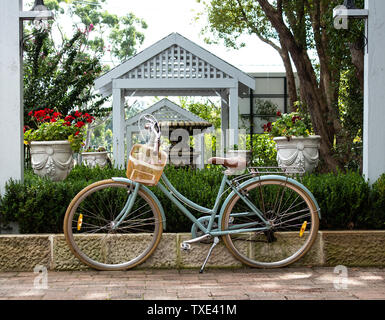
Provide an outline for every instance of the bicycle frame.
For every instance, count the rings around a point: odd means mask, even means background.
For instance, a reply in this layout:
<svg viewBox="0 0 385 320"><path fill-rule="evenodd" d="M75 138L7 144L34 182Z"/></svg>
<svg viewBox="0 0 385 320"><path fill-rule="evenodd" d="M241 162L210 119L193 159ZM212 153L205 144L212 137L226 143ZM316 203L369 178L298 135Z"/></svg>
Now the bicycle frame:
<svg viewBox="0 0 385 320"><path fill-rule="evenodd" d="M267 231L270 227L270 223L263 217L263 213L250 202L231 182L224 173L221 183L215 202L214 207L211 209L203 207L188 199L175 189L164 173L163 172L161 179L163 184L159 182L157 186L195 225L205 234L209 234L212 236L220 236L228 234L233 234L241 232L246 232ZM261 221L265 224L265 227L253 228L251 227L259 222L252 222L241 225L237 225L236 228L224 230L213 229L215 219L218 218L218 213L226 185L228 185L245 203L251 210L253 214L259 217ZM129 213L133 205L141 184L125 178L112 178L116 181L127 182L131 183L131 192L124 207L113 223L116 229ZM188 206L200 212L205 213L210 216L207 228L185 207ZM247 212L248 213L240 213L230 214L233 216L249 215L251 213Z"/></svg>

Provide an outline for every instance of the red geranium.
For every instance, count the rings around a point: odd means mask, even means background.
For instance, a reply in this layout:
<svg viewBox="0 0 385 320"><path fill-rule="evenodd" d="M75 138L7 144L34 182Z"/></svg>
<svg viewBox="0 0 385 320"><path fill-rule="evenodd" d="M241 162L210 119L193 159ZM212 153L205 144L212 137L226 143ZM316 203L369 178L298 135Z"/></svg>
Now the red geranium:
<svg viewBox="0 0 385 320"><path fill-rule="evenodd" d="M75 118L73 116L69 115L65 117L64 120L69 122L74 120Z"/></svg>
<svg viewBox="0 0 385 320"><path fill-rule="evenodd" d="M75 112L75 117L81 117L82 115L82 113L78 111Z"/></svg>
<svg viewBox="0 0 385 320"><path fill-rule="evenodd" d="M85 124L83 121L80 121L76 123L75 126L79 128L83 127Z"/></svg>

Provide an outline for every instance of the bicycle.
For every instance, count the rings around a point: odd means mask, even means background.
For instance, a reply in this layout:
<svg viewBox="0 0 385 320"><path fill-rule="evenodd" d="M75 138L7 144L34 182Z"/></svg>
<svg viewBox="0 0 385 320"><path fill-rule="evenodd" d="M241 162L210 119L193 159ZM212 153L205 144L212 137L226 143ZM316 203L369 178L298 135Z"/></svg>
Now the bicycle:
<svg viewBox="0 0 385 320"><path fill-rule="evenodd" d="M144 128L151 135L148 145L134 145L131 152L127 173L130 178L116 177L96 182L81 190L73 199L67 209L64 220L64 232L67 243L75 256L86 265L99 270L123 270L132 268L144 262L155 250L166 227L166 217L162 205L148 186L157 186L193 223L191 230L192 238L181 243L181 250L190 250L192 243L210 240L212 244L200 270L202 273L214 247L218 244L221 236L225 245L234 256L244 264L251 267L268 268L284 267L297 261L307 253L317 237L320 216L320 209L315 198L308 189L295 179L292 172L274 168L264 168L264 173L261 168L247 167L245 161L239 158L210 158L209 163L222 165L225 169L213 209L201 206L182 195L169 181L163 171L165 152L159 149L161 131L157 119L146 116ZM136 147L144 153L146 162L133 163L136 159L132 155ZM205 215L197 219L187 207L192 208ZM232 179L229 178L239 171L245 172ZM154 157L160 163L154 163Z"/></svg>

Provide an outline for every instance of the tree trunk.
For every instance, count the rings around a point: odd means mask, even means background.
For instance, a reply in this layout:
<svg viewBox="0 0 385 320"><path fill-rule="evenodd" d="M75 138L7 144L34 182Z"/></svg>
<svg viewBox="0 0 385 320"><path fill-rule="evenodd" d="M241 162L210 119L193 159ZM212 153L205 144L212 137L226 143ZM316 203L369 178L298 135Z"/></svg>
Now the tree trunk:
<svg viewBox="0 0 385 320"><path fill-rule="evenodd" d="M351 52L352 58L352 62L356 68L357 72L356 71L356 75L360 83L360 87L362 92L364 91L364 41L362 38L355 43L348 44Z"/></svg>
<svg viewBox="0 0 385 320"><path fill-rule="evenodd" d="M308 108L312 121L313 126L315 133L321 136L320 156L329 170L335 171L341 165L333 156L333 147L335 135L333 124L330 124L328 120L330 113L325 92L320 89L315 72L308 55L305 49L300 46L296 41L293 35L284 22L280 10L276 10L267 0L258 0L267 17L279 35L281 41L285 43L285 46L290 54L296 67L300 82L301 90Z"/></svg>
<svg viewBox="0 0 385 320"><path fill-rule="evenodd" d="M289 112L295 112L296 110L295 104L298 100L297 90L295 80L294 74L290 57L289 53L285 46L285 45L281 40L281 50L278 51L283 61L286 72L287 84L289 99Z"/></svg>

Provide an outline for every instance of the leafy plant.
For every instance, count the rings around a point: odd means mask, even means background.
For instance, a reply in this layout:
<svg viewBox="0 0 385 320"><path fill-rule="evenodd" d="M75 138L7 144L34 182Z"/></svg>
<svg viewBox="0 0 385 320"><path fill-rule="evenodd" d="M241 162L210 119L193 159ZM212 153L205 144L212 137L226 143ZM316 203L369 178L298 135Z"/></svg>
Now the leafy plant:
<svg viewBox="0 0 385 320"><path fill-rule="evenodd" d="M74 114L74 116L70 115L66 116L63 120L61 114L51 109L46 108L46 109L35 111L36 112L30 111L29 115L37 125L37 129L28 129L24 126L24 138L26 145L33 141L46 141L67 140L69 141L74 152L78 152L80 150L85 134L85 123L92 123L94 117L93 117L87 113L83 114L77 110Z"/></svg>
<svg viewBox="0 0 385 320"><path fill-rule="evenodd" d="M289 139L293 136L297 137L300 136L306 137L310 135L310 131L302 117L298 113L294 112L296 113L284 114L276 113L279 117L273 124L269 123L264 127L264 131L269 133L272 137L284 136Z"/></svg>
<svg viewBox="0 0 385 320"><path fill-rule="evenodd" d="M87 153L88 152L104 152L107 150L103 147L97 147L99 148L94 147L90 147L83 151L83 152Z"/></svg>
<svg viewBox="0 0 385 320"><path fill-rule="evenodd" d="M251 139L249 135L246 138L246 149L252 151L250 166L277 166L277 162L276 159L277 155L276 144L267 133L263 134L254 134Z"/></svg>
<svg viewBox="0 0 385 320"><path fill-rule="evenodd" d="M101 116L109 111L101 107L107 99L98 94L93 91L94 80L103 72L103 68L100 62L100 54L96 54L92 56L84 51L87 45L87 39L89 32L82 32L79 30L70 40L64 40L57 50L48 32L39 32L35 30L32 32L33 38L24 43L26 50L24 54L24 123L30 127L34 127L34 122L29 113L55 106L56 111L64 115L74 112L74 109L80 107L95 116Z"/></svg>
<svg viewBox="0 0 385 320"><path fill-rule="evenodd" d="M255 106L256 104L256 114L262 119L268 121L275 118L278 112L278 106L269 100L256 99Z"/></svg>

